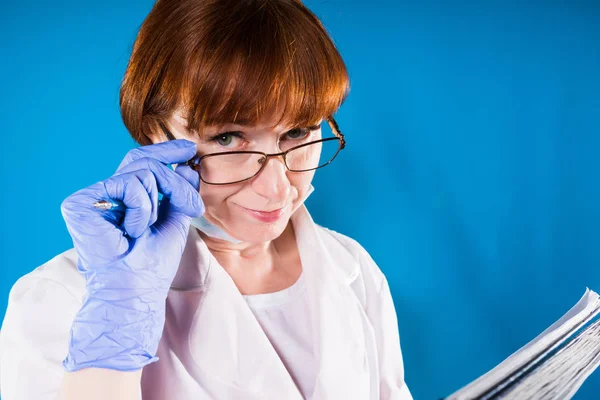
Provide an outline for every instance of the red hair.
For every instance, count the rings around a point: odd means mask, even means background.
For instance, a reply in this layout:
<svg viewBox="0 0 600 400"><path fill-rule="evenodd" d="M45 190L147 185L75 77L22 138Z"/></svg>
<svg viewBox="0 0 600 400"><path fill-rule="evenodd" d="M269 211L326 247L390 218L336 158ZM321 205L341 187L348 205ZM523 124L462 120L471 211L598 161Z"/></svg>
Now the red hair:
<svg viewBox="0 0 600 400"><path fill-rule="evenodd" d="M298 0L158 0L140 28L121 87L120 96L121 114L126 127L137 142L143 145L151 143L150 136L159 132L157 123L164 122L178 110L186 121L188 130L201 134L203 126L233 123L253 125L275 119L277 124L308 126L337 111L349 92L349 78L344 62L327 32L317 17Z"/></svg>

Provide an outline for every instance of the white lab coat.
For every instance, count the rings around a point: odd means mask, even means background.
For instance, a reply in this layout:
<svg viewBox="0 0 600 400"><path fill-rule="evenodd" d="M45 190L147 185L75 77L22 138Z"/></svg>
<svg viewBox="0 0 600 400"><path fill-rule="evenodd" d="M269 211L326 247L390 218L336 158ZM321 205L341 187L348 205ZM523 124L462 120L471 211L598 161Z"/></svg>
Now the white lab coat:
<svg viewBox="0 0 600 400"><path fill-rule="evenodd" d="M141 393L144 400L201 399L298 400L303 399L290 375L231 278L210 253L196 230L191 228L178 271L167 298L165 326L157 354L159 361L143 368ZM311 325L318 369L313 400L400 400L413 399L404 381L404 371L394 306L386 279L367 252L355 240L316 225L303 205L292 217L310 301ZM76 253L72 248L19 279L11 290L7 312L0 333L0 385L2 400L55 400L63 374L62 363L67 351L70 325L82 303L85 292L84 280L76 268Z"/></svg>

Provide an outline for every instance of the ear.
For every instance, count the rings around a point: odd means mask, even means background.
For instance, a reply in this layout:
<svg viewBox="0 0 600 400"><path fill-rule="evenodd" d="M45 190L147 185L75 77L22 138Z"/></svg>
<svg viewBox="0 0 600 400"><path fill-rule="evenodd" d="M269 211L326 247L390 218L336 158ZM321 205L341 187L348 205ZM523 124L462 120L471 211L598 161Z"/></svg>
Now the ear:
<svg viewBox="0 0 600 400"><path fill-rule="evenodd" d="M148 127L146 131L146 138L153 144L164 142L169 140L165 131L169 129L165 123L156 119L152 119L154 120L148 121Z"/></svg>
<svg viewBox="0 0 600 400"><path fill-rule="evenodd" d="M163 142L167 141L165 140L167 139L156 134L151 134L146 136L148 137L148 138L151 142L151 144L155 144Z"/></svg>

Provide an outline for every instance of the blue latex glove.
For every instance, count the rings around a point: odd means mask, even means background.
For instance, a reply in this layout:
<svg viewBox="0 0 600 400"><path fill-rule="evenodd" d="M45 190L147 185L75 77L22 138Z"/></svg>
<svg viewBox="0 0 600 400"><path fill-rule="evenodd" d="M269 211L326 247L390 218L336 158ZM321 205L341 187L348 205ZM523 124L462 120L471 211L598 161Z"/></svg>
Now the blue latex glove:
<svg viewBox="0 0 600 400"><path fill-rule="evenodd" d="M204 206L199 195L199 175L186 165L178 165L174 171L165 164L183 163L196 155L196 143L184 140L174 140L137 148L128 153L114 176L70 195L61 205L62 213L78 255L78 268L85 278L87 294L71 328L68 354L63 363L65 370L72 371L90 367L104 368L126 371L136 370L159 359L155 356L165 321L165 304L170 285L176 273L188 234L191 218L204 214ZM100 211L92 206L98 200L119 200L126 206L125 210ZM159 205L158 193L164 195Z"/></svg>

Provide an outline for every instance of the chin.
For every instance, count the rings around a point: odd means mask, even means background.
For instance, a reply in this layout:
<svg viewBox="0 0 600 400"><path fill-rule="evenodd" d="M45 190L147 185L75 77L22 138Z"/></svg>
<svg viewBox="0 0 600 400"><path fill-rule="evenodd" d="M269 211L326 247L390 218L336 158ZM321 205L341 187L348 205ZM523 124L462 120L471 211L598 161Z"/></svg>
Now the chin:
<svg viewBox="0 0 600 400"><path fill-rule="evenodd" d="M244 242L251 243L263 243L277 239L283 232L289 223L289 218L283 219L272 223L266 223L258 222L250 224L242 224L245 226L237 226L235 230L232 230L233 237Z"/></svg>

